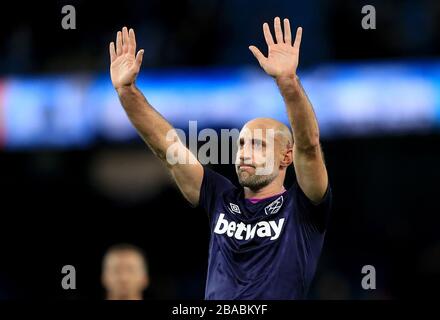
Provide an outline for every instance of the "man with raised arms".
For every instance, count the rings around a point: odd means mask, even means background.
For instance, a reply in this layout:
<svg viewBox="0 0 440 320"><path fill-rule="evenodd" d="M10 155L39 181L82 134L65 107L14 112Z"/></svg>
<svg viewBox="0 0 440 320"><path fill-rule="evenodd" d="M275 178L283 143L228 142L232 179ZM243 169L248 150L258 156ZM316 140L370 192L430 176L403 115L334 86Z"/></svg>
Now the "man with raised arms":
<svg viewBox="0 0 440 320"><path fill-rule="evenodd" d="M235 166L240 186L236 186L223 176L202 165L179 139L173 127L154 109L135 85L135 81L140 69L144 50L136 51L135 32L125 27L117 33L116 43L110 43L111 79L124 109L139 134L149 147L168 168L184 197L194 206L201 206L209 216L211 232L205 299L301 299L305 298L320 256L331 206L332 194L320 142L318 123L312 106L296 73L298 67L302 28L298 28L293 42L289 20L284 18L282 30L281 20L277 16L274 20L274 38L267 23L263 23L263 32L268 48L267 57L255 46L248 47L265 72L274 79L285 102L291 130L281 122L268 118L257 118L246 123L240 132ZM168 147L177 144L186 161L169 161ZM286 189L284 185L287 167L294 165L296 179L292 186Z"/></svg>

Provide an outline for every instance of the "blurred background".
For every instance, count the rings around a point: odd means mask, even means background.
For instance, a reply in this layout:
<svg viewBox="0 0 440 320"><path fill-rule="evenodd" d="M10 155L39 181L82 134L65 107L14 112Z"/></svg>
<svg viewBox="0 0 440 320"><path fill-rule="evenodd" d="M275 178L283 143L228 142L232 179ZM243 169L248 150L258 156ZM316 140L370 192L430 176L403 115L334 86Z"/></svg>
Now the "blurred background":
<svg viewBox="0 0 440 320"><path fill-rule="evenodd" d="M292 26L304 26L299 75L314 106L321 128L321 139L334 196L333 215L316 275L309 295L311 299L402 299L435 297L440 287L440 205L438 201L440 150L440 2L434 0L366 1L209 0L92 2L70 0L3 3L0 15L0 299L102 299L104 295L100 280L102 258L107 248L116 243L131 243L142 248L148 256L151 284L144 295L148 299L202 299L204 295L209 235L207 215L200 209L192 209L178 192L167 172L137 136L122 110L109 78L108 43L114 39L117 31L126 25L135 29L139 48L146 49L138 84L148 99L173 125L187 131L189 120L197 120L198 128L237 128L253 117L268 116L287 121L285 110L273 80L263 74L248 48L251 43L266 51L261 25L277 16L290 18ZM364 291L361 286L363 265L374 265L377 275L377 290ZM77 290L63 290L61 269L65 264L76 267ZM376 7L376 30L361 29L362 7L368 4ZM76 30L63 30L61 8L68 3L76 8ZM237 183L233 166L213 164L213 168ZM292 170L288 183L294 179Z"/></svg>

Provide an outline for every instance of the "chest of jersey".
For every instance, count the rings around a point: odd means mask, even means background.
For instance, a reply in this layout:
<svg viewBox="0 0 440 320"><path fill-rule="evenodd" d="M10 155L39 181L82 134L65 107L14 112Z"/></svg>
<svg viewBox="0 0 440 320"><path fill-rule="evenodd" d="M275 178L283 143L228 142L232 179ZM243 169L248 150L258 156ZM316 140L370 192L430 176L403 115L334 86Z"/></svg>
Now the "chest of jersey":
<svg viewBox="0 0 440 320"><path fill-rule="evenodd" d="M227 197L223 197L222 201L219 201L215 211L212 216L213 218L211 229L214 237L218 237L220 241L238 249L247 249L277 242L283 235L286 229L289 228L288 224L293 214L293 209L286 195L280 195L279 197L255 205L247 203L245 199L240 200Z"/></svg>

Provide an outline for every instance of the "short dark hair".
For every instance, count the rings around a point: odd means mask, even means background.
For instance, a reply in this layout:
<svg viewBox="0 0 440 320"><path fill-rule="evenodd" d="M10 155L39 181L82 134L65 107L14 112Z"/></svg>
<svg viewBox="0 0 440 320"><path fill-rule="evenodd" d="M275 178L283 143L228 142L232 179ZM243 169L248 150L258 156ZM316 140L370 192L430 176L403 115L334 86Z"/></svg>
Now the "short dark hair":
<svg viewBox="0 0 440 320"><path fill-rule="evenodd" d="M133 252L141 256L142 260L144 264L145 270L148 274L148 264L146 256L144 250L137 246L133 244L127 243L119 243L113 245L108 248L102 260L103 261L103 265L101 266L104 268L105 261L106 257L113 253L127 251Z"/></svg>

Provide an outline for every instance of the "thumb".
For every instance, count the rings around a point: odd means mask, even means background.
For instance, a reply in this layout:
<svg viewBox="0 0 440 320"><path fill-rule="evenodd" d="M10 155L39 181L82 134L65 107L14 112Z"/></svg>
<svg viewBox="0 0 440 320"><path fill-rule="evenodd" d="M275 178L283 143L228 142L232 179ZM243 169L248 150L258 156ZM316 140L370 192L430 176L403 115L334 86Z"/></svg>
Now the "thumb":
<svg viewBox="0 0 440 320"><path fill-rule="evenodd" d="M257 47L253 46L249 46L250 51L251 51L260 64L260 65L264 65L263 64L266 59L266 58Z"/></svg>
<svg viewBox="0 0 440 320"><path fill-rule="evenodd" d="M136 63L139 68L141 66L144 52L144 49L140 49L142 50L139 50L136 56Z"/></svg>

